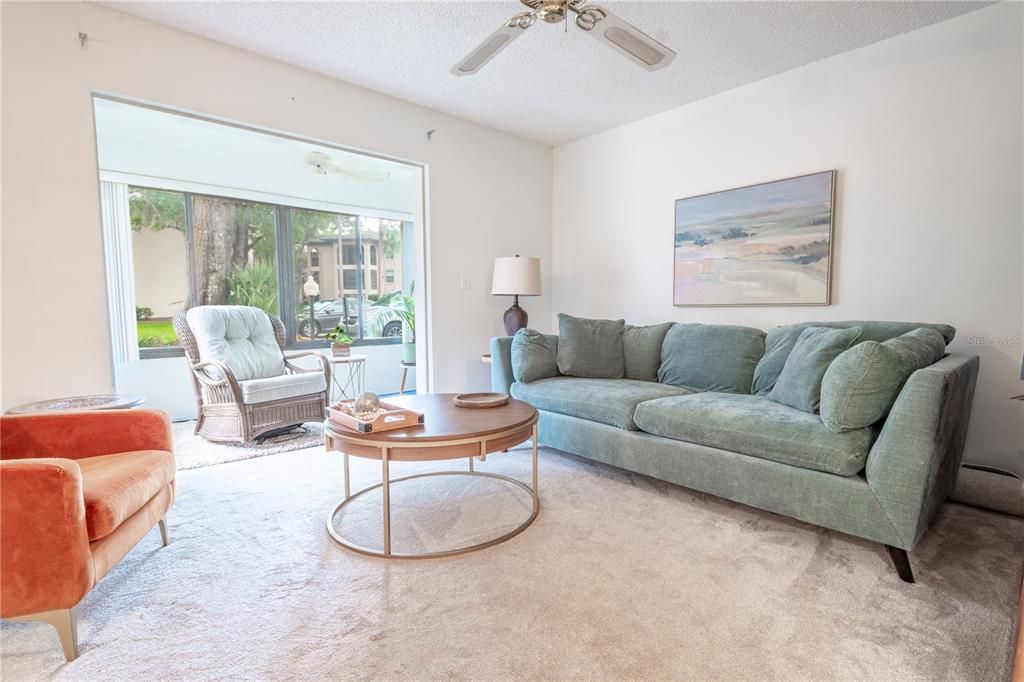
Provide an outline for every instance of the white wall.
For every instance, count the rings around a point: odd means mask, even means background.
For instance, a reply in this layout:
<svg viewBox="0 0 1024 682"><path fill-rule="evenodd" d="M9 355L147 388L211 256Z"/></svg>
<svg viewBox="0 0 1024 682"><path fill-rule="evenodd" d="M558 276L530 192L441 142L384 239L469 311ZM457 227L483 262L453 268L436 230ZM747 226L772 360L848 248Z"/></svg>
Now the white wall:
<svg viewBox="0 0 1024 682"><path fill-rule="evenodd" d="M74 3L2 3L2 328L2 407L49 397L111 390L113 377L105 296L92 91L107 92L428 164L428 260L429 332L417 345L430 347L435 391L475 390L489 386L488 368L479 361L490 337L501 332L500 316L509 301L488 295L493 257L518 253L542 257L546 291L550 290L552 149L475 124L97 6ZM551 318L550 299L546 296L529 300L528 308L538 320ZM51 308L39 301L60 301L59 326ZM93 39L82 49L77 33L85 32ZM470 288L459 287L462 274L469 275Z"/></svg>
<svg viewBox="0 0 1024 682"><path fill-rule="evenodd" d="M951 350L981 355L981 370L968 444L968 458L1023 473L1024 409L1007 398L1024 391L1018 378L1022 352L1022 181L1022 4L1004 3L804 67L693 104L559 147L555 151L554 245L555 311L647 323L670 320L744 324L759 327L816 319L887 319L947 322L959 329ZM674 308L672 304L673 202L679 198L832 168L838 169L833 306L809 308Z"/></svg>

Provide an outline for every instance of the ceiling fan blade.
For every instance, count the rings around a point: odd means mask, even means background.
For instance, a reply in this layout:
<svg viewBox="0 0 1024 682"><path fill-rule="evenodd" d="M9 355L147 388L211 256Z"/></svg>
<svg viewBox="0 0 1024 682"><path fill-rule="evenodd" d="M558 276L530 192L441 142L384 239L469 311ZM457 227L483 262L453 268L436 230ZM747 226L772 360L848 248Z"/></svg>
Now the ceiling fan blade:
<svg viewBox="0 0 1024 682"><path fill-rule="evenodd" d="M458 76L465 76L475 74L501 51L535 22L535 16L533 12L527 12L516 15L507 21L502 27L492 34L466 56L452 67L451 74Z"/></svg>
<svg viewBox="0 0 1024 682"><path fill-rule="evenodd" d="M665 45L604 8L596 5L585 5L573 10L578 13L576 24L587 33L625 56L649 71L653 71L666 67L675 58L676 53Z"/></svg>

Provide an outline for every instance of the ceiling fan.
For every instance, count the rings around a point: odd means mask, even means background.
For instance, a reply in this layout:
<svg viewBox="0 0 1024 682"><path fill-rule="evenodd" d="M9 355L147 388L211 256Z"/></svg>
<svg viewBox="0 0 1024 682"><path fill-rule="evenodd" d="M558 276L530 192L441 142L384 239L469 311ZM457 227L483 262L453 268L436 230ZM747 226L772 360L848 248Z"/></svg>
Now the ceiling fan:
<svg viewBox="0 0 1024 682"><path fill-rule="evenodd" d="M535 23L538 17L548 24L567 22L570 14L575 14L574 22L578 28L609 46L649 71L666 67L676 55L674 51L602 7L594 4L587 4L587 0L519 0L531 10L515 15L452 68L451 73L457 76L471 75L477 72L510 43Z"/></svg>

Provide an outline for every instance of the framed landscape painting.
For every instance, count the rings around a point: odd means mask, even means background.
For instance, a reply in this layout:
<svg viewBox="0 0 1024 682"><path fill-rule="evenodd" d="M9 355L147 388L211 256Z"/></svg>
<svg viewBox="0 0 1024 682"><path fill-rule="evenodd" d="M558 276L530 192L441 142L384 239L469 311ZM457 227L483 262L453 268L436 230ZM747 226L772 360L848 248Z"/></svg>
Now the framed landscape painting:
<svg viewBox="0 0 1024 682"><path fill-rule="evenodd" d="M830 279L835 170L676 200L675 210L674 271L674 306L770 305L827 305L830 301Z"/></svg>

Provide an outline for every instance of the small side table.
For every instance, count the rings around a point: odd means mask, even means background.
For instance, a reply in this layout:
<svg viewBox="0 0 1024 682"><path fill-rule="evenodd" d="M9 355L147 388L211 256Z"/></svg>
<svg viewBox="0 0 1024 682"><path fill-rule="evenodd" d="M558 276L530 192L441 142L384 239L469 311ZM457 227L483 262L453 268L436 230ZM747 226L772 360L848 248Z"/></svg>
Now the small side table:
<svg viewBox="0 0 1024 682"><path fill-rule="evenodd" d="M7 414L24 414L55 411L80 411L95 410L128 409L135 407L145 402L145 398L137 395L119 394L99 394L97 395L64 397L23 404L7 410Z"/></svg>
<svg viewBox="0 0 1024 682"><path fill-rule="evenodd" d="M331 365L331 375L333 387L338 391L339 399L347 399L356 397L365 391L365 364L367 356L354 354L343 356L339 356L328 353L323 353ZM342 382L338 368L339 364L347 367L347 374Z"/></svg>
<svg viewBox="0 0 1024 682"><path fill-rule="evenodd" d="M400 361L401 377L399 395L404 394L405 386L407 379L408 370L411 368L415 369L417 363L413 362Z"/></svg>

